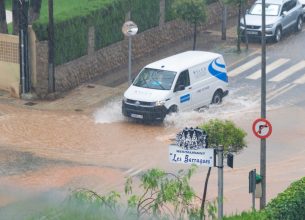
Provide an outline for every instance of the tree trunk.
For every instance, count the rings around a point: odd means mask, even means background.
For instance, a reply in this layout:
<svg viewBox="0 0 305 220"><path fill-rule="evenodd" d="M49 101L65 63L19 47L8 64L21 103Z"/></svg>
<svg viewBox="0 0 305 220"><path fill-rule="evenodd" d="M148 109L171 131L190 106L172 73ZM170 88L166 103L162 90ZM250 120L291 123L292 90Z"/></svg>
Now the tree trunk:
<svg viewBox="0 0 305 220"><path fill-rule="evenodd" d="M238 7L238 19L237 32L238 36L237 43L237 51L239 52L241 51L240 44L241 39L240 36L240 26L241 10L241 0L240 1Z"/></svg>
<svg viewBox="0 0 305 220"><path fill-rule="evenodd" d="M246 43L246 49L247 51L249 46L248 43L249 45L248 38L247 29L247 25L245 13L245 3L243 3L243 16L245 28L244 35Z"/></svg>
<svg viewBox="0 0 305 220"><path fill-rule="evenodd" d="M12 0L12 6L13 22L13 33L14 35L18 35L19 31L19 18L20 4L19 0Z"/></svg>
<svg viewBox="0 0 305 220"><path fill-rule="evenodd" d="M227 6L228 5L224 4L223 0L220 0L218 1L220 6L222 10L221 28L221 32L222 32L221 38L222 40L226 40L226 36L227 24Z"/></svg>
<svg viewBox="0 0 305 220"><path fill-rule="evenodd" d="M0 0L0 33L4 33L7 34L8 32L7 24L6 21L6 17L5 4L4 0Z"/></svg>
<svg viewBox="0 0 305 220"><path fill-rule="evenodd" d="M204 216L204 209L206 197L207 192L207 188L210 175L211 171L211 167L209 167L207 175L205 182L204 190L203 194L201 207L200 214L200 219L202 220Z"/></svg>
<svg viewBox="0 0 305 220"><path fill-rule="evenodd" d="M193 46L193 50L197 49L196 48L196 44L197 30L197 21L195 21L194 24L194 35Z"/></svg>
<svg viewBox="0 0 305 220"><path fill-rule="evenodd" d="M32 24L35 20L39 18L40 13L41 5L42 0L32 0L30 1L29 16L29 24Z"/></svg>

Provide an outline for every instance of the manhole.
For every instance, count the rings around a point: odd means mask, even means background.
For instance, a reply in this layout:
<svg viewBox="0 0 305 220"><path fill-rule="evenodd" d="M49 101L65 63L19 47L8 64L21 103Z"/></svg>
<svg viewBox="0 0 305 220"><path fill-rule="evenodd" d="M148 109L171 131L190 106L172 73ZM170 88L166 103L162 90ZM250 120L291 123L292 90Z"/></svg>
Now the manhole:
<svg viewBox="0 0 305 220"><path fill-rule="evenodd" d="M94 88L96 87L92 85L88 85L87 88Z"/></svg>
<svg viewBox="0 0 305 220"><path fill-rule="evenodd" d="M24 103L24 105L31 106L33 106L37 104L38 103L31 102L28 102Z"/></svg>
<svg viewBox="0 0 305 220"><path fill-rule="evenodd" d="M74 109L74 111L79 112L84 111L81 109Z"/></svg>

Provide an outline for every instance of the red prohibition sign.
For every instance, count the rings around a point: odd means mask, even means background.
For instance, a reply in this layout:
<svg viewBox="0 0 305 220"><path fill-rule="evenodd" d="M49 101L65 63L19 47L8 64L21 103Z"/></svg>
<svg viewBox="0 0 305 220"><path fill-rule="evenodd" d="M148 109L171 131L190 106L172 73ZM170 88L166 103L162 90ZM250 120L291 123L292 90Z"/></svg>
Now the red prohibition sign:
<svg viewBox="0 0 305 220"><path fill-rule="evenodd" d="M256 136L261 139L264 139L270 136L272 132L272 127L271 123L267 120L263 118L259 118L254 121L252 126L252 130L255 136Z"/></svg>

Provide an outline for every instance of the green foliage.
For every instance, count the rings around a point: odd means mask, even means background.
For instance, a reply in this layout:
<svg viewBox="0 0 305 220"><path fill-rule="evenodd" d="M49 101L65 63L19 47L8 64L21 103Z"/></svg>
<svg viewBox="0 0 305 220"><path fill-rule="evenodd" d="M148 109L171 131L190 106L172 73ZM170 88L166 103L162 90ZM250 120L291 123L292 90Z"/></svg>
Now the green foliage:
<svg viewBox="0 0 305 220"><path fill-rule="evenodd" d="M196 165L185 171L181 169L177 174L167 173L158 169L152 169L147 171L140 176L140 181L139 185L134 186L131 178L127 178L125 186L125 192L127 201L127 205L121 204L121 197L119 193L113 191L106 195L102 196L91 190L85 189L76 190L61 204L57 207L53 207L50 209L44 210L32 219L73 219L77 220L82 219L101 219L106 220L111 219L115 220L124 219L183 219L198 220L200 215L199 197L195 195L194 191L189 184L190 179L196 170ZM216 212L215 203L211 203L209 207L213 207L210 212L211 216L215 216ZM133 187L135 187L138 194L132 194Z"/></svg>
<svg viewBox="0 0 305 220"><path fill-rule="evenodd" d="M240 214L230 216L226 216L222 219L225 220L266 220L268 219L266 215L262 212L258 211L253 211L255 212L248 211L250 212L243 212Z"/></svg>
<svg viewBox="0 0 305 220"><path fill-rule="evenodd" d="M192 24L198 23L202 22L203 24L205 22L207 17L205 0L175 0L173 5L173 9L175 16L182 19L183 20Z"/></svg>
<svg viewBox="0 0 305 220"><path fill-rule="evenodd" d="M266 215L267 213L268 219L281 220L290 220L305 219L305 177L303 177L303 178L291 184L285 191L281 193L275 198L269 202L265 209L265 210Z"/></svg>
<svg viewBox="0 0 305 220"><path fill-rule="evenodd" d="M167 22L173 20L175 18L174 13L172 7L174 0L165 0L165 21Z"/></svg>
<svg viewBox="0 0 305 220"><path fill-rule="evenodd" d="M68 0L62 1L54 0L54 24L55 46L55 64L58 65L62 64L87 54L88 46L88 31L89 27L94 26L95 28L95 48L99 49L108 45L114 43L123 39L123 35L121 31L121 27L124 22L125 16L125 12L122 1L116 0L94 0L76 1ZM48 40L48 34L47 30L48 24L48 12L47 1L44 0L42 4L41 13L41 17L33 23L33 28L39 41Z"/></svg>
<svg viewBox="0 0 305 220"><path fill-rule="evenodd" d="M159 25L160 9L160 0L151 0L147 1L139 0L130 0L131 2L131 20L135 22L138 26L139 32L142 32L148 29L155 27Z"/></svg>
<svg viewBox="0 0 305 220"><path fill-rule="evenodd" d="M12 0L5 0L5 8L6 10L10 10L11 12L12 8Z"/></svg>
<svg viewBox="0 0 305 220"><path fill-rule="evenodd" d="M114 43L123 40L124 37L121 28L125 21L125 16L126 10L122 1L113 1L113 3L107 6L102 10L97 11L92 14L91 18L95 28L95 49L97 50Z"/></svg>
<svg viewBox="0 0 305 220"><path fill-rule="evenodd" d="M240 5L238 4L243 4L248 2L245 0L224 0L224 3L229 5L238 6Z"/></svg>
<svg viewBox="0 0 305 220"><path fill-rule="evenodd" d="M218 119L214 119L205 124L200 126L203 130L207 132L208 136L208 142L210 147L216 147L220 145L223 145L225 153L226 152L230 151L234 151L236 152L242 150L245 146L246 148L246 144L244 139L246 135L246 133L243 129L236 127L236 125L231 121L226 120L224 121Z"/></svg>
<svg viewBox="0 0 305 220"><path fill-rule="evenodd" d="M303 178L297 181L292 183L284 192L278 194L276 198L272 199L262 211L254 212L242 212L241 214L227 217L224 218L224 220L254 220L258 219L263 220L294 220L305 219L305 176Z"/></svg>

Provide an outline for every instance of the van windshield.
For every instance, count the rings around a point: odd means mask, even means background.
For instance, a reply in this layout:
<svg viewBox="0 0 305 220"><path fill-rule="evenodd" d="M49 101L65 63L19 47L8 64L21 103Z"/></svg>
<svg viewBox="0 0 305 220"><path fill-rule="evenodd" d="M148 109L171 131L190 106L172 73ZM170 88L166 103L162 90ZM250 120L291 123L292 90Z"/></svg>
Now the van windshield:
<svg viewBox="0 0 305 220"><path fill-rule="evenodd" d="M279 14L280 6L279 4L265 4L265 12L266 16L277 16ZM256 3L258 4L254 4L252 8L250 10L249 14L254 15L262 15L262 4L260 3Z"/></svg>
<svg viewBox="0 0 305 220"><path fill-rule="evenodd" d="M170 90L176 74L176 72L163 70L158 69L144 68L139 74L137 78L135 80L133 84L134 86L146 88L161 90Z"/></svg>

